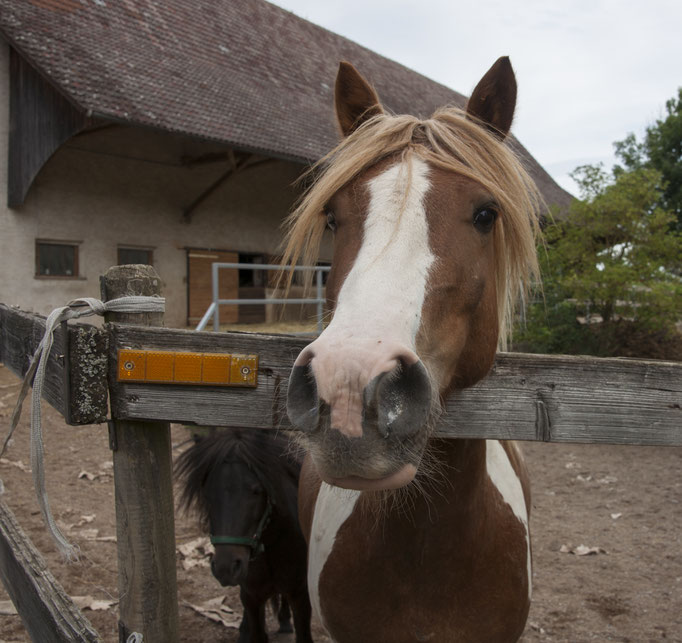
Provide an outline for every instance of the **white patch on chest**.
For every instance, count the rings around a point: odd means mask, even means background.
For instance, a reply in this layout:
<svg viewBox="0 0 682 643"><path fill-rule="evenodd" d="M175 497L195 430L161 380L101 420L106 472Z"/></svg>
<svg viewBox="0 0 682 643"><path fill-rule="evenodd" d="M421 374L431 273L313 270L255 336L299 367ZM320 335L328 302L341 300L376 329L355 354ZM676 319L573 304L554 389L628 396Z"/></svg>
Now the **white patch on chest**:
<svg viewBox="0 0 682 643"><path fill-rule="evenodd" d="M313 612L321 623L325 625L320 603L319 586L320 575L329 556L333 549L338 531L351 514L360 495L361 491L347 490L332 486L322 482L316 501L310 537L308 556L308 588Z"/></svg>
<svg viewBox="0 0 682 643"><path fill-rule="evenodd" d="M486 440L486 465L488 476L500 493L503 499L510 507L515 515L522 523L525 529L527 552L528 588L530 600L532 589L532 576L528 512L520 479L517 475L503 446L496 440Z"/></svg>

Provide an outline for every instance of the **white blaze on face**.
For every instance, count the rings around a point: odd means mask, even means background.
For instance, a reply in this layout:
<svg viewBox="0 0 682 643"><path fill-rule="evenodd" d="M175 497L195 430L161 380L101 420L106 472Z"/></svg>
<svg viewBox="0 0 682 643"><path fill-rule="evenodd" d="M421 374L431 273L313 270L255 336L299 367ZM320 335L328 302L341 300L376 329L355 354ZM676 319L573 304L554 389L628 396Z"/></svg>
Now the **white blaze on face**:
<svg viewBox="0 0 682 643"><path fill-rule="evenodd" d="M369 182L370 201L364 227L363 241L355 262L341 289L330 329L351 332L354 328L373 329L372 334L387 337L413 347L421 316L421 310L425 297L427 276L434 259L429 242L424 200L430 186L427 163L419 159L394 165Z"/></svg>
<svg viewBox="0 0 682 643"><path fill-rule="evenodd" d="M500 493L503 499L510 507L515 515L524 526L527 549L527 567L529 600L532 592L532 576L530 542L528 519L528 512L520 479L516 473L504 448L498 440L486 440L486 464L488 476Z"/></svg>
<svg viewBox="0 0 682 643"><path fill-rule="evenodd" d="M319 579L325 564L333 548L338 531L351 514L360 495L360 491L341 489L322 482L316 501L308 551L308 588L313 612L321 623L325 625L321 609L319 590Z"/></svg>
<svg viewBox="0 0 682 643"><path fill-rule="evenodd" d="M414 352L416 335L420 325L422 308L425 299L429 270L435 259L430 247L424 200L429 189L428 164L416 158L392 166L367 183L370 199L363 230L363 240L354 264L340 290L333 318L329 326L316 342L315 358L311 361L320 397L330 404L332 426L345 427L349 435L361 435L362 391L372 378L397 366L396 355L407 351Z"/></svg>

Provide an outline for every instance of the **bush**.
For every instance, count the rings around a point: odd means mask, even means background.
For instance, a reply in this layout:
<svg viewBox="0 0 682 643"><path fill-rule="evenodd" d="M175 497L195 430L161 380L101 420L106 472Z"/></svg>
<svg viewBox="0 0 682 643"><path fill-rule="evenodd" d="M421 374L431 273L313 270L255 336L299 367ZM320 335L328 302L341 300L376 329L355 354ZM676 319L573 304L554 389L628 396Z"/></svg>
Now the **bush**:
<svg viewBox="0 0 682 643"><path fill-rule="evenodd" d="M540 305L533 306L525 323L520 323L515 335L512 350L522 352L556 354L591 355L602 357L624 357L646 359L658 359L670 361L682 361L682 336L673 325L652 327L646 324L621 319L605 323L581 323L577 320L582 317L574 303L564 301L548 309Z"/></svg>
<svg viewBox="0 0 682 643"><path fill-rule="evenodd" d="M682 237L674 228L675 215L661 206L661 192L664 187L660 173L646 167L627 172L620 170L609 176L600 166L583 166L572 174L580 186L583 199L574 201L565 219L549 225L546 231L546 245L539 248L544 297L529 306L525 320L516 330L514 349L534 352L680 359L680 336L674 325L682 318Z"/></svg>

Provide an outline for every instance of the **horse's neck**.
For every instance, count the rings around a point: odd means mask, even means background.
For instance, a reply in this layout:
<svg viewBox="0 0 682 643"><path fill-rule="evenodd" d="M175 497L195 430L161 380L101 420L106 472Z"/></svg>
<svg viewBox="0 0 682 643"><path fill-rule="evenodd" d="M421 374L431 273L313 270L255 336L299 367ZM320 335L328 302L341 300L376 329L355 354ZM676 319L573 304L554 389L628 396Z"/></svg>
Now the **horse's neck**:
<svg viewBox="0 0 682 643"><path fill-rule="evenodd" d="M486 472L486 440L457 439L432 439L430 445L430 457L433 463L432 468L434 469L432 485L438 487L446 485L441 491L447 495L449 489L458 494L466 494L479 485Z"/></svg>
<svg viewBox="0 0 682 643"><path fill-rule="evenodd" d="M452 516L463 513L476 512L485 493L486 463L486 444L484 440L470 440L434 439L429 448L428 462L424 468L429 473L424 473L410 492L409 501L388 505L402 508L393 514L392 519L402 520L406 509L410 515L410 522L414 521L418 524L422 521L430 522L435 514L445 513ZM376 496L364 494L364 507L371 507Z"/></svg>

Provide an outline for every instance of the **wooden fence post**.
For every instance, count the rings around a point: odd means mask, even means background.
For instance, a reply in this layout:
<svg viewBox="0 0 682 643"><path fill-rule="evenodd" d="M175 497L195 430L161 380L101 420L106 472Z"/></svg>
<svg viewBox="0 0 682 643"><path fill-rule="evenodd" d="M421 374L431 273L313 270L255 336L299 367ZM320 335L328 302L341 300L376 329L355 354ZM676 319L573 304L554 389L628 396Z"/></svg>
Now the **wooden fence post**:
<svg viewBox="0 0 682 643"><path fill-rule="evenodd" d="M173 492L170 426L168 422L126 421L113 418L110 427L110 439L113 452L118 553L119 621L119 641L124 643L133 631L142 634L145 642L175 643L179 640ZM111 267L101 279L102 301L129 295L159 295L161 279L151 266L126 265ZM105 321L131 325L160 326L163 321L163 313L110 313L105 316ZM116 358L110 360L110 379L115 376Z"/></svg>

